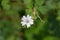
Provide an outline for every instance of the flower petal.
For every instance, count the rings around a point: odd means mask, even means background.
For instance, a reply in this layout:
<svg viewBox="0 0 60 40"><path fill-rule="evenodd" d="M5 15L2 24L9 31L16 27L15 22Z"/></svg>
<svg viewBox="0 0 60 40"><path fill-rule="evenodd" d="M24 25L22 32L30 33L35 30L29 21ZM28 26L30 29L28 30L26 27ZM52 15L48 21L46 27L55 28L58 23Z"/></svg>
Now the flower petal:
<svg viewBox="0 0 60 40"><path fill-rule="evenodd" d="M28 15L27 14L27 19L31 19L32 17Z"/></svg>
<svg viewBox="0 0 60 40"><path fill-rule="evenodd" d="M25 21L26 19L25 15L24 17L23 15L22 21Z"/></svg>
<svg viewBox="0 0 60 40"><path fill-rule="evenodd" d="M27 22L21 22L21 23L23 27L26 23Z"/></svg>
<svg viewBox="0 0 60 40"><path fill-rule="evenodd" d="M33 22L30 22L30 24L33 24Z"/></svg>
<svg viewBox="0 0 60 40"><path fill-rule="evenodd" d="M30 26L30 24L29 23L26 24L27 26L28 29Z"/></svg>

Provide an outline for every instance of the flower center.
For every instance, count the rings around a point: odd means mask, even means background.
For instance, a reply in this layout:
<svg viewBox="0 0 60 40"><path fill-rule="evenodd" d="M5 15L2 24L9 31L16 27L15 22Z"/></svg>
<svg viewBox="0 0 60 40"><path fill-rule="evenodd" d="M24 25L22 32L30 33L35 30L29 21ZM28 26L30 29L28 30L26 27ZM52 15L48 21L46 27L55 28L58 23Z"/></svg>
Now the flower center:
<svg viewBox="0 0 60 40"><path fill-rule="evenodd" d="M29 20L27 18L26 23L29 23Z"/></svg>

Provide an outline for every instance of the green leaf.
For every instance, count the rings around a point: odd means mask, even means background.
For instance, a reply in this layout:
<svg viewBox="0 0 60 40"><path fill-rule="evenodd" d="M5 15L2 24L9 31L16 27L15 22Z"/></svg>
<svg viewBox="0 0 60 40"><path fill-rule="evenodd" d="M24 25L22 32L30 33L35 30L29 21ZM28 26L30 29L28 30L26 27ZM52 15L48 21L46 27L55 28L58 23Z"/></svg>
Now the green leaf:
<svg viewBox="0 0 60 40"><path fill-rule="evenodd" d="M0 36L0 40L4 40L6 39L2 36Z"/></svg>
<svg viewBox="0 0 60 40"><path fill-rule="evenodd" d="M5 10L9 10L10 9L9 0L2 0L2 5L4 9Z"/></svg>
<svg viewBox="0 0 60 40"><path fill-rule="evenodd" d="M58 20L60 20L60 10L58 10L57 16L58 14L57 19Z"/></svg>
<svg viewBox="0 0 60 40"><path fill-rule="evenodd" d="M33 7L32 0L24 0L25 5L27 9L28 9Z"/></svg>
<svg viewBox="0 0 60 40"><path fill-rule="evenodd" d="M55 9L57 7L57 3L56 2L52 0L48 0L46 3L46 6L50 9Z"/></svg>
<svg viewBox="0 0 60 40"><path fill-rule="evenodd" d="M60 9L60 2L58 2L58 9Z"/></svg>
<svg viewBox="0 0 60 40"><path fill-rule="evenodd" d="M44 40L59 40L59 38L51 36L48 36L43 39Z"/></svg>
<svg viewBox="0 0 60 40"><path fill-rule="evenodd" d="M38 9L41 13L42 14L44 15L47 14L47 13L49 9L45 6L40 6Z"/></svg>
<svg viewBox="0 0 60 40"><path fill-rule="evenodd" d="M44 2L44 0L35 0L35 6L41 6Z"/></svg>
<svg viewBox="0 0 60 40"><path fill-rule="evenodd" d="M17 11L22 10L22 6L18 3L14 2L16 3L11 3L11 9L15 11Z"/></svg>
<svg viewBox="0 0 60 40"><path fill-rule="evenodd" d="M0 29L3 28L3 23L0 19Z"/></svg>
<svg viewBox="0 0 60 40"><path fill-rule="evenodd" d="M8 37L7 40L15 40L15 36L13 35L12 35Z"/></svg>

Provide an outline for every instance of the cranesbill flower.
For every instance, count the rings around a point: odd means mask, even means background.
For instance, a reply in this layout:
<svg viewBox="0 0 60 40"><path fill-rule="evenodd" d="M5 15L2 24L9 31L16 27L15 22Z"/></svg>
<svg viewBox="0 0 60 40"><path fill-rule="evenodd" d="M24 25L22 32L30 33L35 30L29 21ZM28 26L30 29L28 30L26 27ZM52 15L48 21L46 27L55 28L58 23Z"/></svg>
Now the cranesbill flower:
<svg viewBox="0 0 60 40"><path fill-rule="evenodd" d="M23 26L25 26L26 25L28 29L33 23L33 20L31 16L27 15L28 16L23 16L21 20L22 27Z"/></svg>

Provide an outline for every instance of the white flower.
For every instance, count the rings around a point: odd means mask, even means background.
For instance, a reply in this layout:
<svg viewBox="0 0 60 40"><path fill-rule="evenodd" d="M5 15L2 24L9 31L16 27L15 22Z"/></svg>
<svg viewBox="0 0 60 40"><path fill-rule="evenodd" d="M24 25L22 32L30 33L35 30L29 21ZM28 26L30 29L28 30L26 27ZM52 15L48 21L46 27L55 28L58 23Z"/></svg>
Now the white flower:
<svg viewBox="0 0 60 40"><path fill-rule="evenodd" d="M23 16L21 20L23 20L21 22L22 26L25 26L26 25L28 29L33 23L33 20L31 16L27 15L28 16Z"/></svg>

